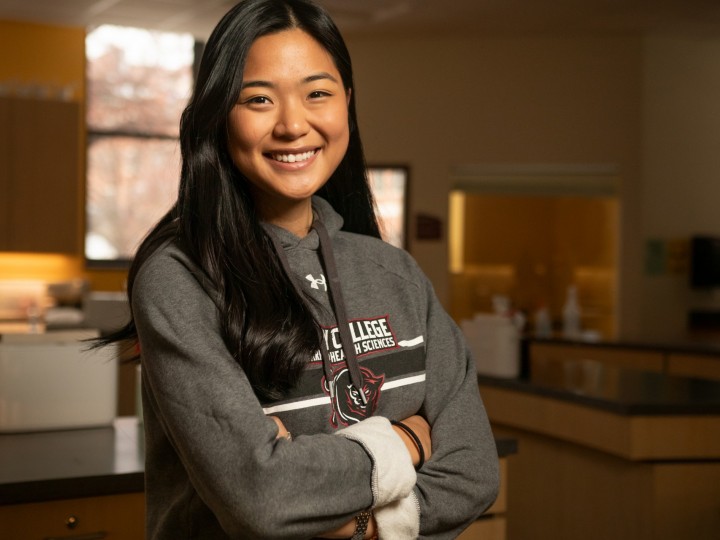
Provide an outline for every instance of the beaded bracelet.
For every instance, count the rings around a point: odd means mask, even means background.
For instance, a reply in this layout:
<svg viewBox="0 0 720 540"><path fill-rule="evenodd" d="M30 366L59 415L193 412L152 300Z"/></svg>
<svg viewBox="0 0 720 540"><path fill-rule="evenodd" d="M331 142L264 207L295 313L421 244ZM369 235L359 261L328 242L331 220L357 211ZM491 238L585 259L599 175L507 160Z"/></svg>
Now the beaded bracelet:
<svg viewBox="0 0 720 540"><path fill-rule="evenodd" d="M418 450L419 456L419 462L417 466L416 465L416 470L419 470L425 462L425 455L423 447L421 442L419 438L415 432L408 426L402 422L393 420L391 420L391 425L396 426L403 430L414 442Z"/></svg>
<svg viewBox="0 0 720 540"><path fill-rule="evenodd" d="M372 517L372 513L368 511L361 511L356 517L356 527L353 535L350 540L361 540L364 538L369 522Z"/></svg>

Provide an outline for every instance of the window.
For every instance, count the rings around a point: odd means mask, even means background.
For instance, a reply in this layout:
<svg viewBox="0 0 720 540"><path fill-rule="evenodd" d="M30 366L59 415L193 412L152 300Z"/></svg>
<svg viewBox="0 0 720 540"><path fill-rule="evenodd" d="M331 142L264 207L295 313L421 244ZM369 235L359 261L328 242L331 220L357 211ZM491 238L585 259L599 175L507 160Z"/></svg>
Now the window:
<svg viewBox="0 0 720 540"><path fill-rule="evenodd" d="M149 229L165 213L176 198L180 166L178 134L180 116L190 96L192 85L195 42L192 35L150 31L142 29L103 25L89 33L86 40L88 82L87 115L88 134L85 255L89 265L128 261Z"/></svg>
<svg viewBox="0 0 720 540"><path fill-rule="evenodd" d="M370 166L368 170L371 187L376 204L383 239L396 247L406 248L406 240L407 206L408 168L401 166Z"/></svg>

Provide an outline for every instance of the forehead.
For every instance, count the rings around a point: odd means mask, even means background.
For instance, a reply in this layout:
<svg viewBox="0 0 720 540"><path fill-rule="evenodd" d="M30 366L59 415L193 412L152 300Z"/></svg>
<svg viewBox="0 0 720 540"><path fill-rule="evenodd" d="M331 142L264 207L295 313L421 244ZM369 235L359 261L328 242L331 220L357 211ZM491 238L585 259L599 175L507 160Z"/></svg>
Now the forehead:
<svg viewBox="0 0 720 540"><path fill-rule="evenodd" d="M289 79L300 79L317 72L327 72L341 79L332 57L324 47L307 33L299 29L291 29L259 37L252 45L248 53L243 74L243 80L260 79L274 81Z"/></svg>

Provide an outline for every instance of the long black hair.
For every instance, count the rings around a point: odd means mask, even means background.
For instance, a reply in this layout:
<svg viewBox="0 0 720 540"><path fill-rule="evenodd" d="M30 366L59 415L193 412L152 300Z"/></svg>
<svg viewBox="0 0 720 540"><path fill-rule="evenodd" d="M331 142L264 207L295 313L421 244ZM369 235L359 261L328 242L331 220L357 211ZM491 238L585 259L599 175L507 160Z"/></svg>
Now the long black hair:
<svg viewBox="0 0 720 540"><path fill-rule="evenodd" d="M318 194L327 200L343 218L345 230L380 238L357 121L351 60L342 36L326 11L309 0L243 0L229 11L215 27L204 49L193 94L180 122L181 176L177 202L148 234L138 249L129 271L127 292L131 302L134 281L141 266L157 249L169 240L175 241L207 275L220 294L219 307L223 338L228 349L241 366L261 398L270 399L281 397L296 382L301 371L320 346L318 327L306 301L300 296L279 262L271 241L261 226L246 179L233 163L228 150L228 118L240 92L245 62L250 48L258 37L298 27L310 35L329 52L350 95L348 120L350 133L348 148L340 164ZM137 340L137 331L132 316L130 322L117 332L103 339L103 343Z"/></svg>

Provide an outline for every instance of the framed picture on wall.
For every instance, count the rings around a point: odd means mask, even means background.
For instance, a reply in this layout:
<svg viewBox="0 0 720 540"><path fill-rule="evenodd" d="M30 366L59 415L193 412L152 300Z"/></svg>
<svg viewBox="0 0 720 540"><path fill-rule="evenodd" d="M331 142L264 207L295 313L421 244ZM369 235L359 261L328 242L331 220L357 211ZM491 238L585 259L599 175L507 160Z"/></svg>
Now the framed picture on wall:
<svg viewBox="0 0 720 540"><path fill-rule="evenodd" d="M403 249L407 249L408 194L409 182L409 170L407 166L397 165L370 165L368 169L370 182L377 209L383 239L389 243Z"/></svg>

